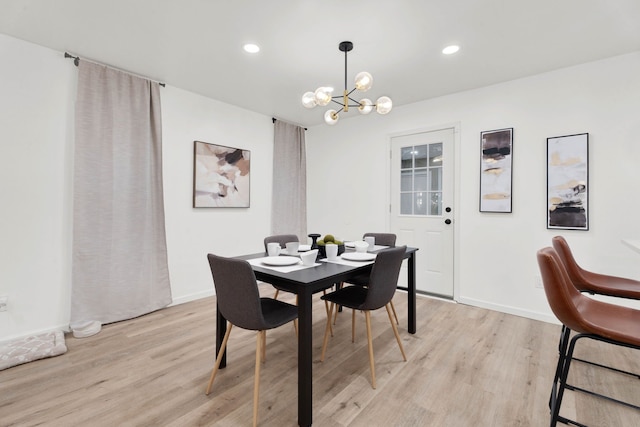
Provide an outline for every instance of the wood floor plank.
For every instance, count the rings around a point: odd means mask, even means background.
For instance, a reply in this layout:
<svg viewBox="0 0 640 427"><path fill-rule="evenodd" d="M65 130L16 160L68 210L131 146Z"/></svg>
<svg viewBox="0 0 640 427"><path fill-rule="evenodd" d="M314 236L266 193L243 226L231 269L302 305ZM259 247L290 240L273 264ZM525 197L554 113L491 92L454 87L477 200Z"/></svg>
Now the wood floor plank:
<svg viewBox="0 0 640 427"><path fill-rule="evenodd" d="M409 361L404 362L384 310L372 313L372 330L376 369L377 389L371 389L364 315L357 313L356 343L351 342L351 312L340 313L323 363L319 359L326 318L324 303L314 299L314 425L351 427L370 426L548 426L549 419L548 400L557 357L560 326L435 299L417 298L417 333L413 335L406 332L406 294L399 292L393 300L400 318L399 332ZM68 353L0 371L0 426L242 426L250 424L252 415L253 370L255 358L255 332L234 328L229 343L228 367L219 373L209 396L203 394L214 362L215 334L215 296L160 310L138 318L105 326L100 334L84 339L66 338ZM261 370L259 424L265 426L295 426L297 418L297 340L292 325L267 332L267 358ZM613 426L640 425L640 412L569 391L561 413L593 426ZM577 363L571 373L572 381L630 400L639 399L640 385L637 377L630 377ZM578 353L640 373L639 353L585 340ZM273 288L261 284L261 293L272 297ZM285 294L281 298L293 304L294 296Z"/></svg>

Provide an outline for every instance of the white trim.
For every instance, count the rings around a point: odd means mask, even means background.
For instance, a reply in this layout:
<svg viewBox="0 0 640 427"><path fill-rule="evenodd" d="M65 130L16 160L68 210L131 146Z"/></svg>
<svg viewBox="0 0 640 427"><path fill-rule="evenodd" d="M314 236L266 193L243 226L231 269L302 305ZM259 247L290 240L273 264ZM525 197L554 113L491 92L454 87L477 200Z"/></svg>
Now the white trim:
<svg viewBox="0 0 640 427"><path fill-rule="evenodd" d="M472 299L464 297L460 299L459 303L509 314L540 321L556 324L560 324L560 323L555 316L544 313L516 308L499 304L495 304L487 301Z"/></svg>

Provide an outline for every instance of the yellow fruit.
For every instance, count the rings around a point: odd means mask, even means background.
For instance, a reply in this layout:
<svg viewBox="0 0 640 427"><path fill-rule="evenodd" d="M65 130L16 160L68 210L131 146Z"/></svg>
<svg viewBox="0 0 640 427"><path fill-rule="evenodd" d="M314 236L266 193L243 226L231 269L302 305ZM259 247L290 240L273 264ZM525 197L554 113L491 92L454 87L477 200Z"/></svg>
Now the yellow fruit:
<svg viewBox="0 0 640 427"><path fill-rule="evenodd" d="M317 245L322 246L326 245L325 244L324 240L319 240L315 243L317 243Z"/></svg>
<svg viewBox="0 0 640 427"><path fill-rule="evenodd" d="M325 234L324 241L325 243L332 242L334 242L335 239L333 235L329 234L327 234L326 236Z"/></svg>

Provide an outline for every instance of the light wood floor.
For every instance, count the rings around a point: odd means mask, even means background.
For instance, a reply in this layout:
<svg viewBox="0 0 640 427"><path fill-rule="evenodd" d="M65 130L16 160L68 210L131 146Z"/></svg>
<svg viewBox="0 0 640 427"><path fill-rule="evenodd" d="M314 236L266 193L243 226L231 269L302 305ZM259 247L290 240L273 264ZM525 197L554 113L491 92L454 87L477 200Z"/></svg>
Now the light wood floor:
<svg viewBox="0 0 640 427"><path fill-rule="evenodd" d="M319 360L325 317L324 306L319 300L314 302L314 426L544 426L549 424L548 399L557 356L559 326L491 311L427 298L418 298L418 329L416 335L406 333L406 294L398 293L394 300L401 321L400 332L409 361L403 362L384 309L372 315L378 389L371 389L363 314L359 313L356 344L351 343L350 312L341 312L323 364ZM230 339L229 366L217 376L211 396L203 394L214 359L215 333L215 297L168 308L139 318L105 326L100 334L83 340L67 336L67 354L0 371L0 426L245 426L251 423L255 334L235 328ZM297 426L297 372L296 341L293 326L286 325L267 334L267 360L262 369L259 416L260 426ZM569 392L562 412L592 426L640 426L640 412ZM640 383L578 364L572 377L623 397L640 399ZM591 356L640 371L637 353L601 345L590 345L587 351ZM274 291L267 285L260 285L266 295Z"/></svg>

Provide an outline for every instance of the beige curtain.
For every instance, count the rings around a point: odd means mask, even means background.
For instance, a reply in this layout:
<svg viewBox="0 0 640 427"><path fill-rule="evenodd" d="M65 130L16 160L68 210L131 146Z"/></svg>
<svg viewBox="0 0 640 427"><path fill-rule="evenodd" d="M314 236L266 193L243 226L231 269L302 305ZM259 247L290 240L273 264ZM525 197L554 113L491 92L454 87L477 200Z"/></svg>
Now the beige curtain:
<svg viewBox="0 0 640 427"><path fill-rule="evenodd" d="M272 198L272 234L297 234L301 242L307 242L306 168L305 132L304 128L274 119L273 183Z"/></svg>
<svg viewBox="0 0 640 427"><path fill-rule="evenodd" d="M73 240L71 315L71 329L81 331L90 323L103 324L132 318L165 307L172 302L168 270L163 199L160 94L159 84L102 65L80 60L75 123Z"/></svg>

